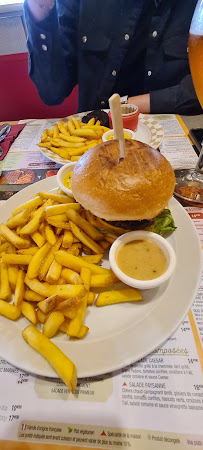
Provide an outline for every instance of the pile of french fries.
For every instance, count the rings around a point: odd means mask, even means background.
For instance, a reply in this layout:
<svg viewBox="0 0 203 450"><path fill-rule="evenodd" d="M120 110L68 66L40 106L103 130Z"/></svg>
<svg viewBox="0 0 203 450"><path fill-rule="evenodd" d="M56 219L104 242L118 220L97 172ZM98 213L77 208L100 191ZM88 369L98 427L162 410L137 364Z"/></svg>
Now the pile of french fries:
<svg viewBox="0 0 203 450"><path fill-rule="evenodd" d="M100 125L100 121L95 122L94 118L90 119L87 124L80 121L73 117L71 117L67 122L61 121L53 125L53 129L48 129L44 130L39 143L38 146L42 148L46 148L58 155L62 158L67 159L71 161L77 161L80 157L83 154L90 148L102 142L102 136L109 128Z"/></svg>
<svg viewBox="0 0 203 450"><path fill-rule="evenodd" d="M103 233L97 228L99 220L86 211L72 198L65 195L59 190L48 192L40 192L23 204L15 208L5 224L0 224L0 315L12 320L16 320L22 316L26 317L31 324L21 332L25 341L45 358L70 390L74 391L77 379L75 366L50 339L60 332L64 333L71 339L83 339L90 330L84 323L86 309L95 305L99 307L116 303L142 300L142 296L136 289L108 290L109 286L116 282L117 278L111 270L97 265L101 260L106 250L117 236L108 233L108 229ZM103 288L98 295L94 292L96 288ZM37 323L41 326L41 331L36 327Z"/></svg>

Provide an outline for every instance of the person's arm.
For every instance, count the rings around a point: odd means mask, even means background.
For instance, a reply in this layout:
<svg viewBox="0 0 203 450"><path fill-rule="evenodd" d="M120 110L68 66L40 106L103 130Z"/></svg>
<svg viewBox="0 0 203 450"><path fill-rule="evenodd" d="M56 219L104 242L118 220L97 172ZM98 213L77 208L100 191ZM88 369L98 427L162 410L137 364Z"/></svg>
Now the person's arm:
<svg viewBox="0 0 203 450"><path fill-rule="evenodd" d="M150 109L150 94L144 94L142 95L135 96L133 97L129 97L128 99L128 103L131 104L136 105L141 113L149 114L151 112Z"/></svg>
<svg viewBox="0 0 203 450"><path fill-rule="evenodd" d="M139 109L141 113L149 114L148 113L154 114L169 113L184 114L188 115L193 114L202 114L202 109L197 98L192 81L191 76L187 75L188 76L184 77L180 84L160 90L152 91L148 94L145 94L128 98L128 103L136 105Z"/></svg>
<svg viewBox="0 0 203 450"><path fill-rule="evenodd" d="M150 103L151 113L169 113L184 114L188 115L193 114L202 114L202 109L197 98L194 87L192 81L191 75L187 74L178 85L170 87L165 89L153 91L150 92Z"/></svg>
<svg viewBox="0 0 203 450"><path fill-rule="evenodd" d="M79 10L79 0L69 0L68 2L61 0L57 0L57 3L52 8L51 0L26 0L24 6L25 19L27 31L27 44L29 56L29 74L38 91L39 95L43 102L49 105L60 104L71 92L77 81L77 29Z"/></svg>

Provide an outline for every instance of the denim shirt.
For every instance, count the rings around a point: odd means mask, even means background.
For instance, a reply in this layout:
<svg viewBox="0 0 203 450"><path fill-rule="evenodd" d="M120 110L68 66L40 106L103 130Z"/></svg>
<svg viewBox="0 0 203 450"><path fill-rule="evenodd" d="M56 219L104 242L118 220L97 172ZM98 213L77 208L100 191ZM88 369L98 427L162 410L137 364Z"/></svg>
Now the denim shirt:
<svg viewBox="0 0 203 450"><path fill-rule="evenodd" d="M41 98L47 105L60 104L69 95L75 85L79 84L79 112L99 108L108 108L108 99L114 91L114 87L119 77L119 71L126 56L136 28L139 24L139 18L145 0L56 0L55 6L46 19L39 22L34 21L25 0L24 8L27 31L27 43L29 55L29 74L36 87ZM150 103L151 113L171 113L190 114L201 113L202 110L196 97L190 74L187 51L189 27L197 0L150 0L155 2L155 7L148 31L146 58L143 62L145 71L146 87L150 93ZM143 35L145 30L143 26Z"/></svg>

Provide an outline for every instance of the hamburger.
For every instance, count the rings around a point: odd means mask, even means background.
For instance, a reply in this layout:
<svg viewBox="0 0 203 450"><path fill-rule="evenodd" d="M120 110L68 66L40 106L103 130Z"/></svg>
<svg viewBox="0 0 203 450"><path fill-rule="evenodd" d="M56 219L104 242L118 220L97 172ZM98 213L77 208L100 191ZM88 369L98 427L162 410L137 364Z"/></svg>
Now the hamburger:
<svg viewBox="0 0 203 450"><path fill-rule="evenodd" d="M168 201L173 194L175 183L175 178L173 170L169 162L159 151L154 149L148 145L134 140L125 140L125 158L120 159L119 145L117 140L111 140L89 149L78 161L73 171L71 179L71 187L73 195L78 203L94 217L94 224L104 232L111 232L115 234L120 234L126 231L142 228L146 228L161 234L166 231L175 229L174 222L169 209L167 208Z"/></svg>

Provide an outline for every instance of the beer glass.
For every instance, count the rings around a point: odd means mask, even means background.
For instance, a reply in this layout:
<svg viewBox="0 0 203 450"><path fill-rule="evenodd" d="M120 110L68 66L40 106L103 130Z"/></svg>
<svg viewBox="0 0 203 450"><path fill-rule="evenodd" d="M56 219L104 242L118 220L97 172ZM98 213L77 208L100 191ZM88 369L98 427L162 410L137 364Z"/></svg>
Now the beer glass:
<svg viewBox="0 0 203 450"><path fill-rule="evenodd" d="M198 0L193 16L189 32L188 48L188 52L190 69L194 87L199 101L202 108L203 108L203 0ZM196 167L193 169L179 169L175 170L176 180L176 184L175 193L178 186L191 186L199 187L201 195L197 196L197 200L195 201L201 200L200 203L203 203L203 141L202 144L202 148L198 160Z"/></svg>

